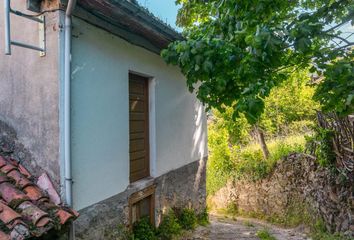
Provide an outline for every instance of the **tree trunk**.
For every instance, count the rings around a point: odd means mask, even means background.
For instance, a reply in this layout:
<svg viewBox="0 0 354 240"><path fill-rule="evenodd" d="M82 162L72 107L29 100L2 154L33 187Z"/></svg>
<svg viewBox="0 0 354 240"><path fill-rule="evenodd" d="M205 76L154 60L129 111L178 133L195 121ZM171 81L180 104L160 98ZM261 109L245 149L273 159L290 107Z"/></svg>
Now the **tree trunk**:
<svg viewBox="0 0 354 240"><path fill-rule="evenodd" d="M265 140L264 134L262 130L257 126L255 127L255 131L258 142L259 143L262 150L263 155L265 159L269 159L268 158L270 154L267 146Z"/></svg>

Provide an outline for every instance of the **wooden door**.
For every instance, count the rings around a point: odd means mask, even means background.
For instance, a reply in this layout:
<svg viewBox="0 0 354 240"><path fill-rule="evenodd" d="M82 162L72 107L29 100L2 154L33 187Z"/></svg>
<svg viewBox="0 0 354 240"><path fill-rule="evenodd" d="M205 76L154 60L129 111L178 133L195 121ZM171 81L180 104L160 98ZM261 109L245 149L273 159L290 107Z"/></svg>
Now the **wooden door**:
<svg viewBox="0 0 354 240"><path fill-rule="evenodd" d="M129 121L130 143L130 182L134 182L150 175L149 162L149 107L148 84L148 78L143 77L129 73Z"/></svg>

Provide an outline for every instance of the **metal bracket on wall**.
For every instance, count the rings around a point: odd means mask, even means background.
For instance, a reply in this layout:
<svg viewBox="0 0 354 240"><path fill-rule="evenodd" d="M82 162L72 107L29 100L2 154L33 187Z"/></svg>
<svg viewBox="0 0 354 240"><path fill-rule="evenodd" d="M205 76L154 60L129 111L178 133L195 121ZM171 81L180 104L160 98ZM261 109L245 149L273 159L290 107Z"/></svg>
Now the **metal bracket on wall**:
<svg viewBox="0 0 354 240"><path fill-rule="evenodd" d="M18 11L12 10L10 6L10 0L4 0L4 9L5 25L4 23L5 29L5 54L7 55L11 55L11 47L12 45L29 49L35 50L40 52L39 55L43 57L46 53L46 49L45 28L45 17L43 16L36 17L28 15ZM39 46L36 46L16 41L12 40L11 37L11 29L10 14L12 14L28 19L32 21L38 22L39 28Z"/></svg>

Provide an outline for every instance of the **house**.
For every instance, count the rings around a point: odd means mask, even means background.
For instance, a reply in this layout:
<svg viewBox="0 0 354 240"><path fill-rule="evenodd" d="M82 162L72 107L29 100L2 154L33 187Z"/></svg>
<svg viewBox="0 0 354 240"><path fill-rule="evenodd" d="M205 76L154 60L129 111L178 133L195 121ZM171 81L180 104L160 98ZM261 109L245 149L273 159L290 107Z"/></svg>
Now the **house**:
<svg viewBox="0 0 354 240"><path fill-rule="evenodd" d="M0 147L11 145L10 157L17 160L36 176L47 173L61 197L62 201L80 213L72 229L77 239L104 239L121 224L128 226L147 214L153 223L159 224L162 214L173 207L181 208L189 207L201 212L205 207L205 168L207 153L206 119L203 106L187 88L185 78L177 67L166 65L159 53L172 41L182 39L181 35L152 15L134 1L122 0L4 0L5 7L0 7L0 16L10 16L0 21L1 36L5 33L5 41L1 41L0 54Z"/></svg>

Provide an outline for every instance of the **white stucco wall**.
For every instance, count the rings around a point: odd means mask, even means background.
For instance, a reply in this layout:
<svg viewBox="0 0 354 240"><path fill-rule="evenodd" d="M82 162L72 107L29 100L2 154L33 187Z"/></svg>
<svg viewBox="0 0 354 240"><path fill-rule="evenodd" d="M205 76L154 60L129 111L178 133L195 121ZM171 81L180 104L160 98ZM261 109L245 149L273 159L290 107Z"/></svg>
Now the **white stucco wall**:
<svg viewBox="0 0 354 240"><path fill-rule="evenodd" d="M152 77L150 85L150 129L151 167L152 175L156 177L187 164L200 159L207 155L206 121L202 105L197 101L194 95L189 93L183 76L176 67L167 66L161 57L142 48L133 45L111 34L78 19L74 19L73 42L72 113L72 146L74 207L78 210L124 191L129 184L129 133L128 76L129 71L143 74Z"/></svg>

